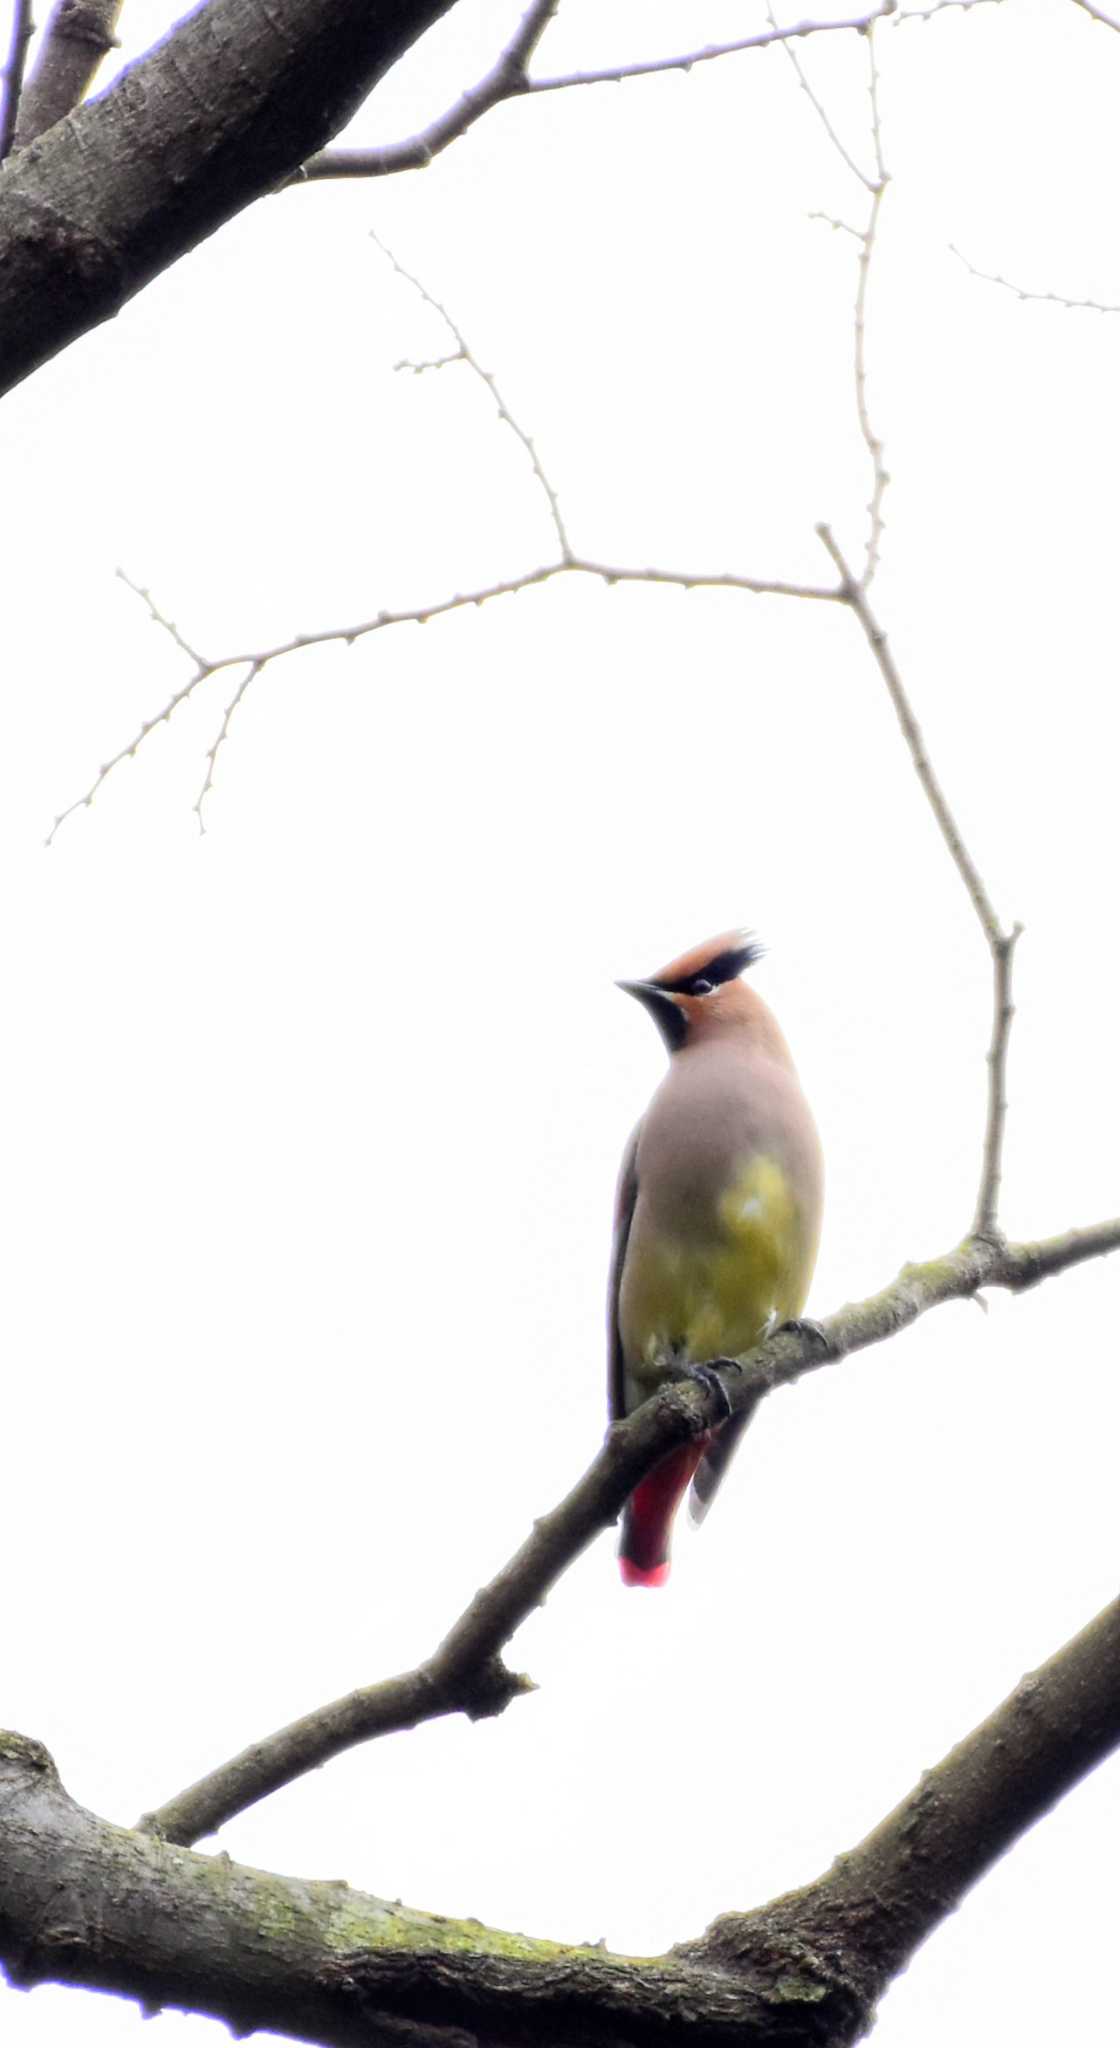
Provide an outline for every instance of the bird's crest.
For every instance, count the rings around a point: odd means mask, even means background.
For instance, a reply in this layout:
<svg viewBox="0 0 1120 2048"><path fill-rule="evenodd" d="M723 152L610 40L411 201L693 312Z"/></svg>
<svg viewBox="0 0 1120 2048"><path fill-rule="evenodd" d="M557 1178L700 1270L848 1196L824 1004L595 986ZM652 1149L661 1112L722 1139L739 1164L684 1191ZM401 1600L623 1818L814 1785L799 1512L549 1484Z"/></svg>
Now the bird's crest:
<svg viewBox="0 0 1120 2048"><path fill-rule="evenodd" d="M735 979L762 956L764 948L748 930L733 930L697 945L651 977L653 985L668 994L703 994L720 985Z"/></svg>

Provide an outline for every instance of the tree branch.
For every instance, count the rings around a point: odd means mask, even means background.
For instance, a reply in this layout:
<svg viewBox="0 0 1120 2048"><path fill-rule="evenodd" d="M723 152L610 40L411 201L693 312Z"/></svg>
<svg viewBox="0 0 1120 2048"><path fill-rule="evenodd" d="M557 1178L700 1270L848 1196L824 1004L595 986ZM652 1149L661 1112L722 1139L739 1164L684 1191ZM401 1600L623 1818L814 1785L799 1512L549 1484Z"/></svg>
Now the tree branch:
<svg viewBox="0 0 1120 2048"><path fill-rule="evenodd" d="M15 137L19 149L47 130L85 99L106 53L117 45L116 31L124 0L59 0L44 35L23 101Z"/></svg>
<svg viewBox="0 0 1120 2048"><path fill-rule="evenodd" d="M103 94L45 133L35 148L16 151L0 169L0 392L9 388L77 336L115 313L143 285L255 198L279 185L342 126L392 64L452 4L452 0L395 0L394 6L371 7L366 0L210 0Z"/></svg>
<svg viewBox="0 0 1120 2048"><path fill-rule="evenodd" d="M1105 314L1120 314L1120 304L1099 301L1089 298L1076 299L1048 290L1030 290L996 273L991 273L975 267L956 245L950 244L949 249L974 279L997 286L1009 292L1021 302L1048 303L1070 310L1090 310ZM1120 24L1109 22L1110 26L1120 28ZM1106 18L1098 15L1098 20Z"/></svg>
<svg viewBox="0 0 1120 2048"><path fill-rule="evenodd" d="M13 145L20 109L27 49L33 32L32 0L14 0L12 12L8 50L0 76L0 161L7 157Z"/></svg>
<svg viewBox="0 0 1120 2048"><path fill-rule="evenodd" d="M711 1426L727 1411L716 1393L689 1382L669 1386L608 1432L603 1448L565 1500L538 1521L510 1562L474 1599L430 1658L401 1676L360 1688L259 1741L141 1820L140 1828L177 1844L191 1844L287 1783L360 1742L458 1711L474 1718L495 1714L531 1687L531 1681L506 1670L499 1653L566 1568L618 1514L637 1481L671 1449ZM1120 1217L1035 1244L1010 1245L975 1236L942 1257L906 1268L895 1282L863 1302L845 1307L817 1330L779 1333L744 1357L725 1383L732 1413L754 1404L761 1396L833 1361L889 1338L937 1305L974 1296L988 1286L1020 1291L1072 1265L1120 1249Z"/></svg>
<svg viewBox="0 0 1120 2048"><path fill-rule="evenodd" d="M859 245L858 276L854 313L854 380L858 428L870 458L872 474L871 495L867 505L869 524L861 584L866 593L878 568L884 524L882 506L890 478L885 465L883 440L874 429L867 397L866 311L869 285L882 204L891 178L884 159L879 101L879 81L873 24L865 30L874 174L865 172L843 142L824 105L811 84L793 44L786 44L786 53L799 84L846 168L858 179L869 196L869 209L863 230L824 214L812 215L853 236Z"/></svg>
<svg viewBox="0 0 1120 2048"><path fill-rule="evenodd" d="M571 562L572 551L557 493L541 462L533 439L510 410L493 373L483 368L463 333L442 301L429 292L421 280L405 267L375 232L371 231L371 238L394 270L442 320L455 344L455 353L430 363L400 362L395 367L399 370L409 368L415 373L460 362L469 368L488 390L500 421L508 426L528 456L535 478L545 499L562 561Z"/></svg>
<svg viewBox="0 0 1120 2048"><path fill-rule="evenodd" d="M545 2048L663 2048L668 2037L694 2048L743 2048L749 2043L785 2048L830 2034L833 2042L853 2038L863 2017L845 1989L817 1981L807 1967L775 1986L697 1957L636 1960L595 1948L569 1947L408 1909L334 1884L285 1878L169 1846L98 1819L70 1800L45 1749L24 1737L0 1734L0 1954L12 1982L24 1987L48 1981L95 1987L139 1998L148 2014L168 2004L222 2019L239 2037L261 2028L336 2048Z"/></svg>
<svg viewBox="0 0 1120 2048"><path fill-rule="evenodd" d="M1120 1742L1120 1600L1016 1688L1003 1705L949 1754L869 1836L819 1880L750 1913L724 1915L701 1937L654 1959L634 1960L596 1948L573 1948L420 1912L333 1884L284 1878L179 1848L99 1819L70 1801L43 1746L20 1736L0 1734L0 1960L17 1986L49 1981L100 1988L141 1999L148 2014L170 2004L224 2020L237 2035L263 2028L339 2048L555 2048L661 2048L668 2037L690 2048L844 2048L867 2030L886 1987L967 1890L1015 1840Z"/></svg>
<svg viewBox="0 0 1120 2048"><path fill-rule="evenodd" d="M118 576L144 600L154 621L164 627L196 664L191 675L117 752L107 758L83 793L57 813L44 840L49 847L63 824L80 809L90 807L105 781L121 763L134 757L152 731L171 717L210 678L226 670L244 668L250 672L229 705L216 742L207 755L208 767L194 807L203 826L203 803L212 787L216 753L227 735L229 716L246 689L271 663L321 646L350 646L379 632L406 624L424 625L441 617L533 589L564 575L589 577L607 585L650 584L681 589L721 589L823 602L842 602L841 591L831 586L805 585L738 574L617 565L570 553L509 577L412 608L381 611L366 620L314 633L303 633L269 647L210 659L199 655L161 613L146 590L139 589L122 570Z"/></svg>
<svg viewBox="0 0 1120 2048"><path fill-rule="evenodd" d="M1094 0L1075 0L1075 4L1093 19L1111 29L1120 32L1120 22L1112 15L1094 3Z"/></svg>
<svg viewBox="0 0 1120 2048"><path fill-rule="evenodd" d="M557 0L551 5L531 8L512 44L503 51L490 71L422 132L401 142L375 148L326 151L308 160L298 175L302 179L373 178L428 166L437 155L491 109L512 98L524 98L579 87L609 84L674 72L687 73L698 66L778 42L837 31L865 31L869 23L891 13L894 0L883 0L869 13L844 20L805 20L786 27L777 27L729 42L698 47L672 56L548 77L529 78L527 61L556 9ZM532 40L525 39L525 24L533 24Z"/></svg>
<svg viewBox="0 0 1120 2048"><path fill-rule="evenodd" d="M773 1941L780 1953L802 1943L817 1964L847 1979L870 2008L920 1945L1012 1844L1120 1743L1120 1600L1115 1601L1041 1668L1025 1677L994 1713L951 1751L859 1846L838 1859L827 1876L752 1915L719 1919L701 1943L678 1952L705 1954L735 1966L741 1956L758 1968L760 1942Z"/></svg>
<svg viewBox="0 0 1120 2048"><path fill-rule="evenodd" d="M988 1101L981 1172L973 1230L978 1237L998 1236L998 1199L1002 1166L1002 1147L1006 1116L1005 1077L1008 1039L1013 1013L1011 978L1014 949L1023 929L1018 923L1004 931L926 752L924 740L885 634L869 603L865 579L856 579L828 525L820 525L817 531L841 578L839 595L859 621L883 677L914 766L944 841L966 889L985 936L993 962L993 1022L988 1054Z"/></svg>

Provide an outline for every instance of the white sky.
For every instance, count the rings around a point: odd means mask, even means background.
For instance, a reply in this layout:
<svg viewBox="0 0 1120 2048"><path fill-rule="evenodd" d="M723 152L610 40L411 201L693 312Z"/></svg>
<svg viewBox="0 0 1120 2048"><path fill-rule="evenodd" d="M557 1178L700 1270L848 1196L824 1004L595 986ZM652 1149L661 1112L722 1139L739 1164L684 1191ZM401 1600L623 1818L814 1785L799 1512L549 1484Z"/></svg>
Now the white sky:
<svg viewBox="0 0 1120 2048"><path fill-rule="evenodd" d="M988 1007L987 958L909 769L870 654L842 612L763 598L565 586L276 666L238 710L200 842L191 808L228 685L213 683L41 851L44 829L188 672L113 573L119 563L211 654L418 603L531 565L552 543L525 460L466 371L395 377L395 360L444 351L440 330L367 239L375 228L450 306L537 440L580 548L624 561L826 580L816 519L859 546L869 476L850 395L855 244L806 217L864 209L778 49L670 77L501 108L422 176L287 194L259 206L5 402L0 430L8 745L3 764L9 1183L4 1489L6 1662L0 1718L48 1743L74 1796L125 1822L292 1714L422 1656L593 1454L602 1428L602 1307L614 1166L664 1058L647 1021L611 987L730 922L753 923L771 950L757 977L793 1042L830 1162L826 1231L811 1307L823 1315L964 1232L976 1189ZM437 1726L345 1757L223 1831L232 1856L543 1934L649 1952L817 1873L1115 1591L1115 1269L1102 1264L1020 1300L957 1308L769 1403L702 1538L683 1537L665 1594L624 1593L607 1536L568 1575L510 1652L542 1689L493 1724ZM1117 319L1028 304L968 276L947 245L1032 287L1119 301L1120 39L1072 8L1014 0L880 36L889 192L870 305L871 400L893 478L877 599L952 800L1003 917L1023 919L1004 1205L1010 1231L1033 1236L1115 1211ZM1100 1952L1111 1953L1120 1764L1087 1782L980 1887L885 2001L879 2048L1098 2037ZM569 4L538 59L548 72L699 44L763 25L757 7ZM405 134L480 71L517 9L463 3L354 126L357 140ZM0 1990L4 2048L126 2048L141 2041L134 2007L81 1994ZM867 158L862 44L840 36L800 47L846 141ZM127 56L165 23L158 5L129 0ZM207 2048L211 2023L165 2016L154 2038Z"/></svg>

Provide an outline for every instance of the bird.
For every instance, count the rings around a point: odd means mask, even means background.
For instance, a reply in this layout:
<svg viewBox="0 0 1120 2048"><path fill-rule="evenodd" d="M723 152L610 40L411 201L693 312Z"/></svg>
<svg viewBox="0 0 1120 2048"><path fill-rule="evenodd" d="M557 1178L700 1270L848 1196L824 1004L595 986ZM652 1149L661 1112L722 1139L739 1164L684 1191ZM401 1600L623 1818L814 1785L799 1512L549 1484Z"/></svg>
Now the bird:
<svg viewBox="0 0 1120 2048"><path fill-rule="evenodd" d="M670 1379L705 1376L705 1365L747 1351L776 1329L801 1317L814 1267L820 1230L823 1178L820 1141L783 1035L766 1003L741 977L764 951L749 930L734 930L699 944L645 980L617 983L649 1012L669 1050L670 1067L626 1147L619 1176L608 1297L609 1411L612 1422L626 1416ZM623 1584L657 1588L669 1577L672 1521L691 1480L690 1518L703 1520L752 1411L748 1406L667 1455L636 1487L623 1510L619 1556Z"/></svg>

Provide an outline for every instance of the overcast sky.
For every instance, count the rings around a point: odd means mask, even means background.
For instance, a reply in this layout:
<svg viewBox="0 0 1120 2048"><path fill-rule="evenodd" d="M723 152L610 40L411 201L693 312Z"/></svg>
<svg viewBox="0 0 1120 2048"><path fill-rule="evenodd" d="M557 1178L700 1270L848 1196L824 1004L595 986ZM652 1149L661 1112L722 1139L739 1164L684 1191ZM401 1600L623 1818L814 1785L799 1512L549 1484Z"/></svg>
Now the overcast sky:
<svg viewBox="0 0 1120 2048"><path fill-rule="evenodd" d="M523 453L468 370L394 372L448 348L440 325L369 239L373 228L449 307L536 442L579 548L625 564L828 581L816 520L861 548L870 477L851 390L856 242L810 215L862 223L867 206L778 48L639 83L558 93L496 111L422 175L290 192L258 205L3 403L6 727L3 779L9 1281L4 1290L5 1723L46 1741L78 1800L126 1823L292 1714L420 1658L591 1458L603 1430L603 1302L615 1165L665 1057L648 1020L612 988L730 923L753 925L769 950L755 977L789 1037L826 1143L829 1197L811 1309L822 1316L964 1234L979 1173L990 971L978 928L925 809L867 647L840 609L771 598L566 583L273 665L235 711L199 836L193 806L236 676L212 679L42 848L51 821L188 678L189 665L113 572L119 565L211 657L425 603L520 572L554 552L547 509ZM665 1593L625 1592L607 1535L568 1574L510 1651L541 1689L494 1723L434 1726L346 1756L223 1830L232 1857L543 1935L649 1953L818 1873L1115 1592L1115 1267L1103 1262L1020 1299L954 1307L768 1403L702 1536L682 1532ZM877 601L948 791L1003 920L1022 919L1005 1188L1008 1230L1037 1236L1116 1211L1117 316L1016 300L953 255L1032 289L1119 303L1120 37L1072 6L1007 0L880 32L881 104L889 170L868 313L869 401L891 475ZM1120 1764L1109 1764L1030 1835L932 1940L882 2009L880 2048L1098 2037L1100 1953L1112 1953ZM548 73L679 50L765 25L757 5L566 5L536 61ZM484 71L518 9L463 1L355 123L354 140L405 135ZM77 1993L0 1991L4 2048L131 2048L143 2023L132 2005ZM844 143L870 169L865 46L852 34L798 45ZM227 2037L208 2022L165 2015L145 2037L202 2048ZM169 21L155 0L127 0L125 60Z"/></svg>

